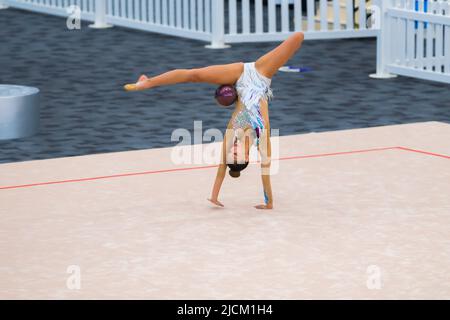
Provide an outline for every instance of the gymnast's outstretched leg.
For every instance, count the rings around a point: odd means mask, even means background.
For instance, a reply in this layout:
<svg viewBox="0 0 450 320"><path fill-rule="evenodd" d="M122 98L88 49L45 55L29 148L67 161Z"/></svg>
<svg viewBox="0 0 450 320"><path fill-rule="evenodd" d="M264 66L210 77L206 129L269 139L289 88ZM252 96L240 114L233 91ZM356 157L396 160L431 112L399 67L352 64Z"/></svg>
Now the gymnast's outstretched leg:
<svg viewBox="0 0 450 320"><path fill-rule="evenodd" d="M144 75L141 76L136 83L124 85L127 91L135 91L144 90L159 86L190 82L198 82L216 84L220 85L225 84L231 84L236 82L240 76L243 70L244 62L238 62L222 65L214 65L200 68L186 69L175 69L150 78Z"/></svg>
<svg viewBox="0 0 450 320"><path fill-rule="evenodd" d="M200 68L186 69L175 69L153 77L141 76L136 83L124 85L127 91L137 91L144 90L159 86L190 82L198 82L216 84L220 85L225 84L234 84L239 78L243 71L244 66L244 62L236 62L227 64L209 66ZM262 56L255 61L255 66L260 73L269 78L272 78L279 68L285 64L295 53L301 47L304 37L303 32L295 32L279 45L275 48Z"/></svg>

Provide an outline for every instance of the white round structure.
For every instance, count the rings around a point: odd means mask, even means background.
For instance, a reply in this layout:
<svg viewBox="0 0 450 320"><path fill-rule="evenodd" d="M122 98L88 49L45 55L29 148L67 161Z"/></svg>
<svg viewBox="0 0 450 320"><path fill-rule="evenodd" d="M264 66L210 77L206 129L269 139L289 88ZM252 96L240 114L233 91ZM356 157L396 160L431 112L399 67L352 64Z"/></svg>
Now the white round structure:
<svg viewBox="0 0 450 320"><path fill-rule="evenodd" d="M0 85L0 140L21 138L33 135L37 133L39 129L40 108L39 105L39 89L32 87L13 85Z"/></svg>

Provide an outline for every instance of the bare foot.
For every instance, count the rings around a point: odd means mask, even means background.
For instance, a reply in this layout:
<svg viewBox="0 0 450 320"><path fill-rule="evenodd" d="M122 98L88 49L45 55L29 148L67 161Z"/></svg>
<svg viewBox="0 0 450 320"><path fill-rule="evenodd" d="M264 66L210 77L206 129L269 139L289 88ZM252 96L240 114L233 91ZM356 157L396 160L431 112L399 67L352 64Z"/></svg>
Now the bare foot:
<svg viewBox="0 0 450 320"><path fill-rule="evenodd" d="M138 89L136 85L137 84L126 84L125 86L124 84L124 89L127 91L138 91Z"/></svg>
<svg viewBox="0 0 450 320"><path fill-rule="evenodd" d="M148 80L149 78L145 75L141 75L138 80L138 82L142 82Z"/></svg>
<svg viewBox="0 0 450 320"><path fill-rule="evenodd" d="M127 91L136 91L148 89L148 86L145 85L146 83L150 78L149 78L145 75L141 75L136 83L132 84L126 84L123 88Z"/></svg>
<svg viewBox="0 0 450 320"><path fill-rule="evenodd" d="M273 205L271 204L264 205L266 204L262 205L259 205L253 206L257 209L273 209Z"/></svg>
<svg viewBox="0 0 450 320"><path fill-rule="evenodd" d="M208 200L212 203L218 206L223 207L224 207L224 205L216 199L215 200L213 199L209 199L208 197L207 201Z"/></svg>

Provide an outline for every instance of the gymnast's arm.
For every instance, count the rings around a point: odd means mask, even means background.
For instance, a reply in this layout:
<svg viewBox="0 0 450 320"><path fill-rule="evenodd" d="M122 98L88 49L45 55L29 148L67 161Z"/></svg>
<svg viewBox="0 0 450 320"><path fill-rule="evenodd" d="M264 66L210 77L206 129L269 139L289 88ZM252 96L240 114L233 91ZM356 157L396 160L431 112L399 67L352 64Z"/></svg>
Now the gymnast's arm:
<svg viewBox="0 0 450 320"><path fill-rule="evenodd" d="M243 70L244 62L237 62L228 64L207 66L207 67L188 69L175 69L150 78L144 75L141 76L136 83L124 85L125 90L130 91L136 91L149 89L155 87L180 83L194 82L198 82L216 84L220 85L225 84L234 84L239 78Z"/></svg>
<svg viewBox="0 0 450 320"><path fill-rule="evenodd" d="M222 150L221 161L219 165L214 184L211 196L208 200L218 206L224 207L224 205L218 200L219 192L225 176L227 167L226 160L227 140L225 135L224 140L222 146Z"/></svg>
<svg viewBox="0 0 450 320"><path fill-rule="evenodd" d="M263 188L264 200L264 204L255 206L255 208L260 209L273 209L273 199L271 183L270 178L271 154L270 129L264 129L261 135L260 140L260 145L259 149L261 157L261 173Z"/></svg>
<svg viewBox="0 0 450 320"><path fill-rule="evenodd" d="M219 206L224 207L224 206L218 199L219 194L221 186L225 176L227 166L226 165L226 164L221 163L219 166L216 176L216 177L214 185L211 196L208 200L215 204Z"/></svg>
<svg viewBox="0 0 450 320"><path fill-rule="evenodd" d="M259 147L258 147L261 158L261 173L263 188L264 200L265 204L255 206L255 208L260 209L273 209L273 199L271 183L270 177L271 157L270 125L269 115L268 110L268 104L267 100L261 99L260 104L260 108L261 114L264 119L265 127L260 134L259 143Z"/></svg>

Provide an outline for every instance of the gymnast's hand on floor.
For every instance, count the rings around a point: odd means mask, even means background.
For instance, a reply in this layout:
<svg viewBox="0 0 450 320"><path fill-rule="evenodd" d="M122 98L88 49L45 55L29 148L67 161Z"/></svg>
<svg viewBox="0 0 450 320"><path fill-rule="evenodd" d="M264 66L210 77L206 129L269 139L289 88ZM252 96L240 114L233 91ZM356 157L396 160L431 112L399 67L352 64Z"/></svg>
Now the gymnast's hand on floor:
<svg viewBox="0 0 450 320"><path fill-rule="evenodd" d="M257 209L273 209L273 205L269 203L269 204L259 205L253 206Z"/></svg>
<svg viewBox="0 0 450 320"><path fill-rule="evenodd" d="M224 207L224 205L216 199L209 199L208 197L207 201L208 200L214 204L221 207Z"/></svg>
<svg viewBox="0 0 450 320"><path fill-rule="evenodd" d="M144 90L149 88L148 84L148 80L151 80L145 75L141 75L137 82L133 84L126 84L123 88L127 91L139 91Z"/></svg>

